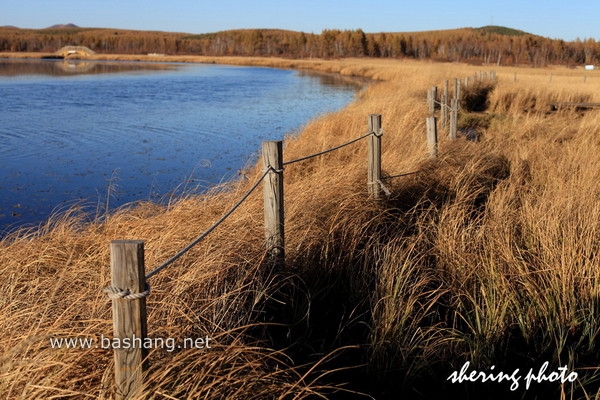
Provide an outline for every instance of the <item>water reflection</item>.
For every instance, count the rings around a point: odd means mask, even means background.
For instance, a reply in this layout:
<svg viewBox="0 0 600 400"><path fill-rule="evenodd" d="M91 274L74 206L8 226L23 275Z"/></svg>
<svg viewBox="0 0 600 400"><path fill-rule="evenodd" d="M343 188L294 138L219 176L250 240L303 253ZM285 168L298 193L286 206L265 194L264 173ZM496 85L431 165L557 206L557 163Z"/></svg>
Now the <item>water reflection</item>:
<svg viewBox="0 0 600 400"><path fill-rule="evenodd" d="M68 59L37 59L33 60L25 59L0 59L0 77L10 77L28 75L53 76L58 77L63 76L86 75L118 73L141 71L146 71L150 72L175 70L181 67L181 64L171 63L138 62L122 61L96 61ZM300 70L297 74L302 77L317 78L321 85L331 87L342 87L358 89L366 85L371 81L367 78L350 76L344 76L339 74Z"/></svg>
<svg viewBox="0 0 600 400"><path fill-rule="evenodd" d="M80 74L85 75L115 73L119 73L135 71L150 71L173 70L177 68L175 64L156 63L96 61L74 60L31 60L9 59L0 59L0 77L9 77L25 75L71 76Z"/></svg>
<svg viewBox="0 0 600 400"><path fill-rule="evenodd" d="M298 72L298 75L302 77L318 78L320 84L324 86L335 87L345 87L350 88L359 89L371 82L369 78L350 76L346 76L335 73L316 72L312 71L305 71L303 70Z"/></svg>

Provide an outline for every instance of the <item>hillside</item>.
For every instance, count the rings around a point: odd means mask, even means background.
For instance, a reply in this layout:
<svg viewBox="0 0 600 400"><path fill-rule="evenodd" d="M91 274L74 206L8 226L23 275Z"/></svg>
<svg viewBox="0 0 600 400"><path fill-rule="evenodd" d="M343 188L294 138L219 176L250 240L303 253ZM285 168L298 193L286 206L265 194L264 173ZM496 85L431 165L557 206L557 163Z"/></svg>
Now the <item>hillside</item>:
<svg viewBox="0 0 600 400"><path fill-rule="evenodd" d="M70 23L68 24L57 24L51 26L45 29L76 29L80 27L74 24Z"/></svg>
<svg viewBox="0 0 600 400"><path fill-rule="evenodd" d="M506 27L490 25L491 26L486 26L479 28L474 29L484 34L494 34L510 36L516 36L533 35L524 31Z"/></svg>
<svg viewBox="0 0 600 400"><path fill-rule="evenodd" d="M451 62L466 62L478 64L545 66L555 64L572 66L598 63L600 56L600 44L593 40L567 42L543 37L507 27L496 26L417 32L367 33L360 29L352 30L325 30L318 34L272 29L255 29L233 30L194 35L184 33L126 30L102 28L81 28L70 23L37 30L0 27L0 52L39 52L52 53L65 45L83 45L101 54L135 54L158 53L170 55L237 56L258 56L294 58L339 58L356 57L426 59Z"/></svg>

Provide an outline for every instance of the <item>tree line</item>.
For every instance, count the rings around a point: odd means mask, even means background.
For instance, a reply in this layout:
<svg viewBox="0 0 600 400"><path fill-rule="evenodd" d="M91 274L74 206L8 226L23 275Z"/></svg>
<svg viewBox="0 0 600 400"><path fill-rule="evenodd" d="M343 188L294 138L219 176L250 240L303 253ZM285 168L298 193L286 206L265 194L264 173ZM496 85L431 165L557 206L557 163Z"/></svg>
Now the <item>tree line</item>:
<svg viewBox="0 0 600 400"><path fill-rule="evenodd" d="M327 29L318 34L283 30L263 29L232 30L198 35L166 32L84 28L30 30L7 27L0 28L0 52L41 52L52 53L66 45L77 45L86 46L98 53L138 54L157 53L172 55L241 56L274 56L292 58L327 58L360 57L432 59L440 61L483 63L501 65L532 65L538 67L554 64L569 65L596 64L600 56L600 44L593 39L569 41L547 38L507 28L491 26L490 27L406 33L366 33L360 29L352 30Z"/></svg>

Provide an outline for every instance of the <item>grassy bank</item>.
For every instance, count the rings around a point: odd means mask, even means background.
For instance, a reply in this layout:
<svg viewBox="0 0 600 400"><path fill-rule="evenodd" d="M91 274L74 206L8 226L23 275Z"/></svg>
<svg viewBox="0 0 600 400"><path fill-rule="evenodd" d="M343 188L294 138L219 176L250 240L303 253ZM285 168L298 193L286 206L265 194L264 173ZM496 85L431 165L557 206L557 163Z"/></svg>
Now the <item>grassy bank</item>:
<svg viewBox="0 0 600 400"><path fill-rule="evenodd" d="M309 69L377 79L345 109L310 122L298 136L285 139L284 159L293 159L332 147L364 134L369 113L383 115L383 170L389 175L418 170L422 172L387 182L391 195L378 203L367 197L365 142L285 168L287 275L275 276L265 266L262 238L262 196L255 192L223 225L173 265L150 280L152 292L148 299L148 335L163 338L212 337L212 350L152 350L144 396L157 399L184 398L365 398L437 398L456 392L467 398L598 398L598 333L600 329L600 152L600 113L570 110L548 113L549 101L599 101L600 77L565 69L517 70L496 68L499 82L485 94L486 112L462 112L460 124L482 132L481 142L448 141L442 133L439 159L428 161L425 139L426 89L447 79L472 75L480 69L466 65L353 59L335 61L188 57L171 61L211 62ZM110 283L108 244L113 239L145 239L147 269L154 268L186 245L235 203L261 173L258 166L249 172L250 181L231 182L203 196L183 197L164 207L148 203L115 211L92 220L75 209L51 219L41 230L17 233L0 241L0 392L8 398L110 398L112 394L112 351L104 349L52 349L49 338L112 338L111 304L101 289ZM579 374L575 383L534 383L528 391L523 380L514 393L507 382L453 384L446 379L468 361L477 370L512 373L518 367L523 375L549 361L548 374L562 365Z"/></svg>

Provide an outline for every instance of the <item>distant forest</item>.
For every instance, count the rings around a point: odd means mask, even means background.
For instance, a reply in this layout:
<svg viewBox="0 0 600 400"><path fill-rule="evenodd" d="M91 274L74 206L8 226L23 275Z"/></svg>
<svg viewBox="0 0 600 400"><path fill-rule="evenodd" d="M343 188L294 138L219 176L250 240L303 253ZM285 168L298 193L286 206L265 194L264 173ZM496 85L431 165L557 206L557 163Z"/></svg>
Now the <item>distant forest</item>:
<svg viewBox="0 0 600 400"><path fill-rule="evenodd" d="M291 58L328 58L361 57L431 59L438 61L462 62L503 65L531 65L537 67L556 64L571 66L597 63L600 56L600 43L592 39L569 41L551 39L504 27L490 26L481 28L466 28L450 30L404 33L366 33L361 30L325 30L318 34L281 30L262 29L234 30L199 35L165 32L69 27L61 27L35 30L10 27L0 27L0 52L39 52L52 53L66 45L79 45L86 46L98 53L138 54L157 53L172 55L241 56L273 56Z"/></svg>

